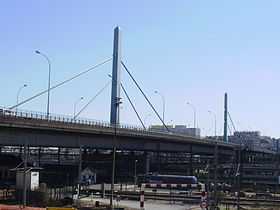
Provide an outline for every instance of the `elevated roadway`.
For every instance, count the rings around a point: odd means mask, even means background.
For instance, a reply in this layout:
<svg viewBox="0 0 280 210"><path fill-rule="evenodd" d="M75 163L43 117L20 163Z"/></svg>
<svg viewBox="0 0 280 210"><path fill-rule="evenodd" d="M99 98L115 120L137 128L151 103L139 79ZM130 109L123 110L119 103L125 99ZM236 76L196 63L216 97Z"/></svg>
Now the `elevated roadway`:
<svg viewBox="0 0 280 210"><path fill-rule="evenodd" d="M107 123L84 119L72 120L74 119L64 116L53 115L47 118L44 114L24 111L15 112L2 108L0 111L0 145L5 146L18 146L26 144L33 147L53 147L74 148L83 147L99 149L111 149L115 143L118 150L148 151L167 152L183 152L195 154L213 154L215 145L217 144L219 153L229 155L233 155L237 145L223 142L204 139L164 132L154 132L135 127L123 125L119 125L115 127Z"/></svg>

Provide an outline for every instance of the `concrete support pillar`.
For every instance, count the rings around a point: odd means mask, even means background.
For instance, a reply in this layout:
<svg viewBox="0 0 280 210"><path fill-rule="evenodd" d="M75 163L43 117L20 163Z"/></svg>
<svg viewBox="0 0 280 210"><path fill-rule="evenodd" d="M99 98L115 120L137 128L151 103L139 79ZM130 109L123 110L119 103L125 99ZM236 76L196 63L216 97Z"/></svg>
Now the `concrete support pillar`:
<svg viewBox="0 0 280 210"><path fill-rule="evenodd" d="M156 160L157 168L156 166L157 169L157 171L160 175L161 171L161 163L160 148L160 144L157 144Z"/></svg>
<svg viewBox="0 0 280 210"><path fill-rule="evenodd" d="M105 198L105 183L102 183L101 186L101 190L102 194L101 192L101 198Z"/></svg>
<svg viewBox="0 0 280 210"><path fill-rule="evenodd" d="M19 157L22 157L22 153L23 149L22 151L22 146L19 146Z"/></svg>
<svg viewBox="0 0 280 210"><path fill-rule="evenodd" d="M27 149L27 154L29 158L31 156L30 151L30 146L28 146Z"/></svg>
<svg viewBox="0 0 280 210"><path fill-rule="evenodd" d="M61 161L60 157L61 149L62 148L58 147L58 154L57 152L58 156L57 158L59 158L57 160L59 165Z"/></svg>
<svg viewBox="0 0 280 210"><path fill-rule="evenodd" d="M39 147L38 150L38 165L40 168L41 162L41 147Z"/></svg>
<svg viewBox="0 0 280 210"><path fill-rule="evenodd" d="M150 156L149 152L145 152L145 174L148 175L150 171Z"/></svg>
<svg viewBox="0 0 280 210"><path fill-rule="evenodd" d="M193 158L192 145L190 145L190 151L189 164L190 168L189 169L189 173L192 177L193 175Z"/></svg>

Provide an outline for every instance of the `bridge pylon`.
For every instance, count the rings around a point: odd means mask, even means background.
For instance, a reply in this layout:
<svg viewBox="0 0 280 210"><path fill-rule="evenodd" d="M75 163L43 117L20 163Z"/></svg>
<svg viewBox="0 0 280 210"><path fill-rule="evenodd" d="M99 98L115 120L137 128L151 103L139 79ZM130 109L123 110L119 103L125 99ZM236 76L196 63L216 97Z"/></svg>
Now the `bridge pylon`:
<svg viewBox="0 0 280 210"><path fill-rule="evenodd" d="M110 124L115 125L119 124L119 111L119 107L121 102L120 93L120 87L121 81L120 81L121 61L121 32L119 27L114 28L114 37L113 52L113 56L112 75L112 81L111 100L111 106L110 119Z"/></svg>

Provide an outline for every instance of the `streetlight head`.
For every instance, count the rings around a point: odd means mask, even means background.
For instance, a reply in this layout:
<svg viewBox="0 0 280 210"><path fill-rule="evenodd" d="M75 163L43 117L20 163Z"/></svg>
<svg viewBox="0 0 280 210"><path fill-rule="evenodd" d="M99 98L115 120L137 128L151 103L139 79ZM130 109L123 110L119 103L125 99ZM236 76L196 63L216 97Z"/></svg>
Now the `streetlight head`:
<svg viewBox="0 0 280 210"><path fill-rule="evenodd" d="M24 84L23 87L27 87L27 84Z"/></svg>
<svg viewBox="0 0 280 210"><path fill-rule="evenodd" d="M40 51L36 50L35 53L40 54L41 54Z"/></svg>
<svg viewBox="0 0 280 210"><path fill-rule="evenodd" d="M136 162L138 162L137 158L135 161Z"/></svg>
<svg viewBox="0 0 280 210"><path fill-rule="evenodd" d="M82 100L85 98L83 97L79 98Z"/></svg>

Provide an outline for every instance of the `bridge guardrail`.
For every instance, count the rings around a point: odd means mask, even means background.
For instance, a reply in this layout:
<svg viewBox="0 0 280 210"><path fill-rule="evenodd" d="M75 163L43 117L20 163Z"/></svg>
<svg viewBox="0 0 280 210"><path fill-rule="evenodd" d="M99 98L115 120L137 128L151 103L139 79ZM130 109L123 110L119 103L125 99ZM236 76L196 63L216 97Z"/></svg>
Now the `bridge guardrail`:
<svg viewBox="0 0 280 210"><path fill-rule="evenodd" d="M109 128L113 130L115 126L110 124L109 122L98 120L83 118L79 118L75 119L69 115L65 115L51 114L48 117L46 113L40 112L29 111L20 109L11 110L11 109L3 107L0 106L0 117L2 116L12 118L17 118L25 120L41 120L45 122L48 122L50 126L54 123L58 123L71 124L71 126L75 126L79 127L84 126L89 126L97 128ZM204 141L208 141L213 143L213 140L204 139L196 137L194 137L182 134L175 134L171 132L159 131L152 130L143 128L138 126L125 124L119 124L116 128L118 129L129 130L134 131L136 135L137 134L155 135L156 136L162 135L166 136L187 137L194 138L198 140L200 139ZM227 142L225 145L228 144Z"/></svg>
<svg viewBox="0 0 280 210"><path fill-rule="evenodd" d="M3 107L0 107L0 116L3 115L8 117L23 118L29 119L46 120L50 122L56 122L71 123L81 125L87 125L100 126L106 128L114 128L114 126L109 123L109 122L84 118L79 118L75 119L69 115L65 115L51 114L48 117L45 113L41 112L37 112L24 110L20 110L16 109L17 110L11 110L7 108ZM137 126L125 124L120 124L116 126L118 127L116 128L133 129L131 130L146 131L138 126Z"/></svg>

